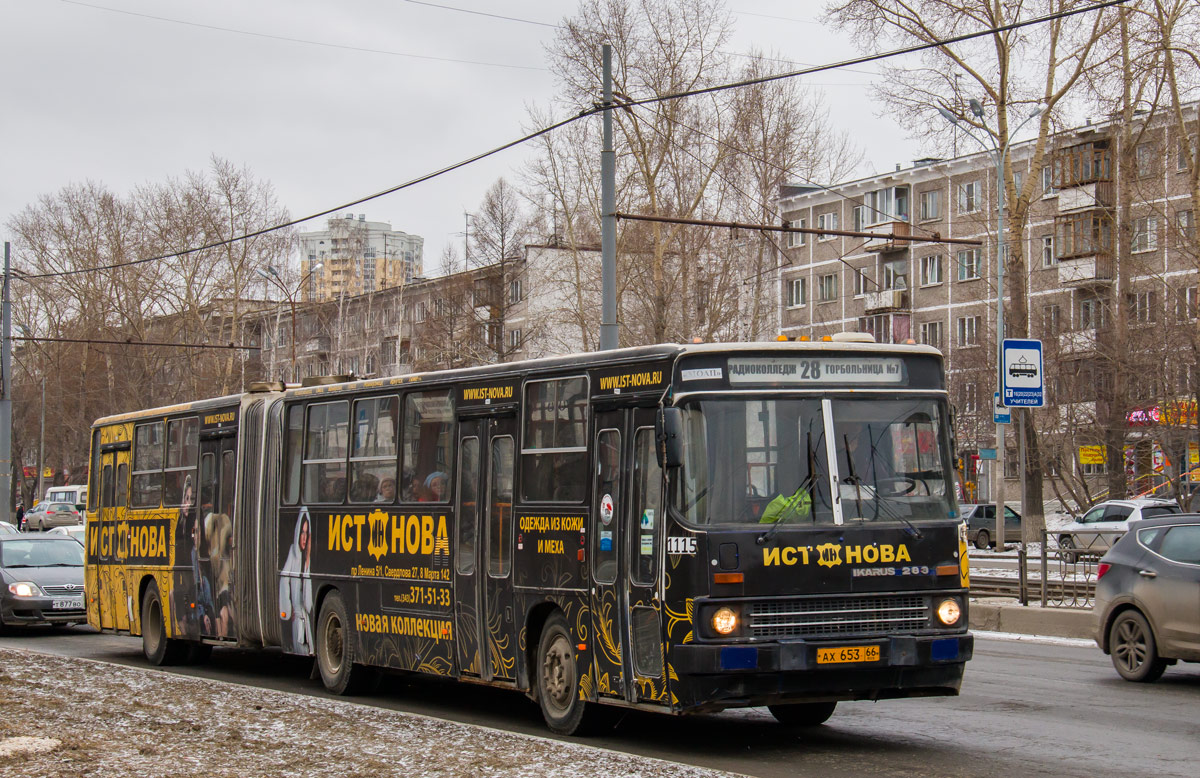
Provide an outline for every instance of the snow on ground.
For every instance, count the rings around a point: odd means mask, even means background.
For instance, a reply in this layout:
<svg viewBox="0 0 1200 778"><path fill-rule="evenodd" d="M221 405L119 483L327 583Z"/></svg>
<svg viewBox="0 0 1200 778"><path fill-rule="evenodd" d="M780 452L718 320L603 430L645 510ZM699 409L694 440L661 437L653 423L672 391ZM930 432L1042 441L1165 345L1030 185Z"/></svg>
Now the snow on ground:
<svg viewBox="0 0 1200 778"><path fill-rule="evenodd" d="M1096 641L1091 639L1075 638L1017 633L999 632L972 630L972 633L977 639L1065 646L1087 648L1098 648Z"/></svg>
<svg viewBox="0 0 1200 778"><path fill-rule="evenodd" d="M92 661L0 649L0 775L10 778L89 775L118 776L320 776L379 775L589 778L620 776L703 778L731 775L591 747L495 730L324 698L305 696Z"/></svg>

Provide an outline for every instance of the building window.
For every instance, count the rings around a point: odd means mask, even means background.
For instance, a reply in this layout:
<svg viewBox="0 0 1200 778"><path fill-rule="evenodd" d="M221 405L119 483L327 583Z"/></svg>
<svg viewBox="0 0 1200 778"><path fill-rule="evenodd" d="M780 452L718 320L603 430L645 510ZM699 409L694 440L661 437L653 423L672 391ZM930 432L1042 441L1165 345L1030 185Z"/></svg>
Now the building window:
<svg viewBox="0 0 1200 778"><path fill-rule="evenodd" d="M1054 169L1052 165L1045 165L1041 171L1041 179L1043 196L1050 196L1056 194L1057 190L1055 186L1054 173Z"/></svg>
<svg viewBox="0 0 1200 778"><path fill-rule="evenodd" d="M1044 337L1053 337L1058 334L1060 326L1060 307L1056 304L1047 304L1042 307L1042 332Z"/></svg>
<svg viewBox="0 0 1200 778"><path fill-rule="evenodd" d="M978 389L977 384L972 382L964 384L963 401L964 399L964 413L973 414L978 412Z"/></svg>
<svg viewBox="0 0 1200 778"><path fill-rule="evenodd" d="M1156 150L1153 143L1142 143L1137 146L1135 152L1137 173L1139 177L1147 177L1153 175L1155 167Z"/></svg>
<svg viewBox="0 0 1200 778"><path fill-rule="evenodd" d="M806 242L806 233L789 232L787 235L787 248L792 248L804 246ZM786 222L785 226L792 228L806 229L806 219L802 218L790 222Z"/></svg>
<svg viewBox="0 0 1200 778"><path fill-rule="evenodd" d="M838 213L834 212L819 214L817 226L818 230L839 230L839 222ZM831 235L820 235L818 241L826 241L831 240L837 236Z"/></svg>
<svg viewBox="0 0 1200 778"><path fill-rule="evenodd" d="M514 329L509 331L509 348L514 351L519 350L522 346L522 331L519 329Z"/></svg>
<svg viewBox="0 0 1200 778"><path fill-rule="evenodd" d="M1157 217L1142 217L1134 220L1134 231L1131 248L1132 253L1138 253L1152 251L1157 248Z"/></svg>
<svg viewBox="0 0 1200 778"><path fill-rule="evenodd" d="M1045 235L1041 237L1041 256L1043 268L1051 268L1057 264L1054 248L1054 235Z"/></svg>
<svg viewBox="0 0 1200 778"><path fill-rule="evenodd" d="M964 250L958 252L958 280L961 281L980 279L981 275L981 250L977 248Z"/></svg>
<svg viewBox="0 0 1200 778"><path fill-rule="evenodd" d="M838 295L838 278L837 274L829 274L820 276L819 283L819 297L820 301L825 302L831 301L836 299Z"/></svg>
<svg viewBox="0 0 1200 778"><path fill-rule="evenodd" d="M792 308L806 305L807 301L807 279L803 277L789 279L787 282L787 307Z"/></svg>
<svg viewBox="0 0 1200 778"><path fill-rule="evenodd" d="M881 267L883 282L883 289L890 290L904 290L908 288L908 283L907 278L909 269L907 260L892 260L894 261L884 262Z"/></svg>
<svg viewBox="0 0 1200 778"><path fill-rule="evenodd" d="M941 207L940 196L941 192L938 190L932 190L920 193L920 221L927 221L936 220L941 218Z"/></svg>
<svg viewBox="0 0 1200 778"><path fill-rule="evenodd" d="M1189 142L1191 140L1185 135L1179 138L1177 153L1177 171L1184 172L1188 171L1189 157L1189 145L1194 152L1195 146Z"/></svg>
<svg viewBox="0 0 1200 778"><path fill-rule="evenodd" d="M909 218L908 205L909 189L904 186L900 186L871 191L865 194L862 200L862 226L870 226L895 221L907 222Z"/></svg>
<svg viewBox="0 0 1200 778"><path fill-rule="evenodd" d="M1111 163L1107 139L1077 145L1063 150L1055 159L1056 182L1059 187L1074 187L1102 180L1109 180L1111 173Z"/></svg>
<svg viewBox="0 0 1200 778"><path fill-rule="evenodd" d="M1193 321L1198 318L1198 310L1200 310L1200 297L1198 287L1192 286L1185 289L1183 294L1179 296L1177 308L1177 318L1180 322Z"/></svg>
<svg viewBox="0 0 1200 778"><path fill-rule="evenodd" d="M1103 329L1106 324L1106 313L1102 302L1099 298L1089 297L1080 300L1080 306L1079 329L1084 330L1096 330Z"/></svg>
<svg viewBox="0 0 1200 778"><path fill-rule="evenodd" d="M1112 222L1107 215L1096 213L1078 213L1056 218L1056 255L1059 260L1108 252L1111 246Z"/></svg>
<svg viewBox="0 0 1200 778"><path fill-rule="evenodd" d="M857 297L865 295L869 292L869 279L865 271L858 269L854 269L853 273L854 277L854 295Z"/></svg>
<svg viewBox="0 0 1200 778"><path fill-rule="evenodd" d="M854 231L862 231L868 225L867 210L866 206L855 206L852 210L852 222Z"/></svg>
<svg viewBox="0 0 1200 778"><path fill-rule="evenodd" d="M980 185L978 181L970 181L959 185L958 190L958 207L959 213L971 213L979 210L981 206L980 193Z"/></svg>
<svg viewBox="0 0 1200 778"><path fill-rule="evenodd" d="M1142 324L1149 324L1157 321L1157 293L1153 291L1146 291L1127 295L1128 315L1131 323Z"/></svg>
<svg viewBox="0 0 1200 778"><path fill-rule="evenodd" d="M921 258L921 282L922 286L940 285L943 281L943 268L940 256L935 255Z"/></svg>
<svg viewBox="0 0 1200 778"><path fill-rule="evenodd" d="M510 282L509 296L511 304L520 303L523 299L523 294L522 281L519 279L515 279Z"/></svg>
<svg viewBox="0 0 1200 778"><path fill-rule="evenodd" d="M1181 241L1189 243L1195 239L1195 224L1193 211L1191 209L1178 211L1176 217L1176 223L1179 237Z"/></svg>
<svg viewBox="0 0 1200 778"><path fill-rule="evenodd" d="M978 340L980 321L980 316L975 316L959 317L957 320L957 345L960 347L973 347L979 344Z"/></svg>
<svg viewBox="0 0 1200 778"><path fill-rule="evenodd" d="M943 323L940 321L924 322L920 326L920 335L921 343L940 349L943 347Z"/></svg>
<svg viewBox="0 0 1200 778"><path fill-rule="evenodd" d="M1080 463L1081 471L1083 476L1098 476L1106 474L1107 470L1105 463L1094 463L1096 464Z"/></svg>

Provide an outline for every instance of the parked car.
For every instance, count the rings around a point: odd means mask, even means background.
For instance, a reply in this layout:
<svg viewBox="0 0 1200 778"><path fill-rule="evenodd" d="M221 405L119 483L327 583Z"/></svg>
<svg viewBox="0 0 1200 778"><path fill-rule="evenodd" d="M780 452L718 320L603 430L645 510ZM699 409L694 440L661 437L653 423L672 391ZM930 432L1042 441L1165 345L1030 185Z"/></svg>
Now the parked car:
<svg viewBox="0 0 1200 778"><path fill-rule="evenodd" d="M1101 649L1111 656L1115 669L1125 679L1137 682L1151 682L1160 678L1166 667L1179 661L1200 662L1200 514L1186 514L1140 521L1103 556L1097 569L1095 611L1099 616L1096 639Z"/></svg>
<svg viewBox="0 0 1200 778"><path fill-rule="evenodd" d="M86 527L83 525L67 526L57 527L47 531L47 535L56 535L69 537L77 541L82 545L85 545L86 533Z"/></svg>
<svg viewBox="0 0 1200 778"><path fill-rule="evenodd" d="M20 530L15 526L6 522L0 521L0 536L7 534L20 534Z"/></svg>
<svg viewBox="0 0 1200 778"><path fill-rule="evenodd" d="M1084 554L1093 554L1098 557L1112 547L1116 540L1128 531L1134 521L1182 513L1174 501L1145 498L1135 498L1124 500L1110 500L1099 503L1090 509L1079 519L1060 528L1057 535L1058 545L1068 559L1073 560Z"/></svg>
<svg viewBox="0 0 1200 778"><path fill-rule="evenodd" d="M983 550L995 545L994 536L996 523L995 503L990 504L961 504L960 508L963 519L967 522L968 538L972 540L976 548ZM1009 506L1005 504L1005 539L1020 539L1021 527L1021 516Z"/></svg>
<svg viewBox="0 0 1200 778"><path fill-rule="evenodd" d="M41 531L61 526L77 525L83 523L83 515L77 510L73 504L64 502L54 503L43 502L32 508L26 513L26 531Z"/></svg>
<svg viewBox="0 0 1200 778"><path fill-rule="evenodd" d="M18 624L68 624L86 621L84 598L84 548L73 539L48 535L0 535L0 628Z"/></svg>

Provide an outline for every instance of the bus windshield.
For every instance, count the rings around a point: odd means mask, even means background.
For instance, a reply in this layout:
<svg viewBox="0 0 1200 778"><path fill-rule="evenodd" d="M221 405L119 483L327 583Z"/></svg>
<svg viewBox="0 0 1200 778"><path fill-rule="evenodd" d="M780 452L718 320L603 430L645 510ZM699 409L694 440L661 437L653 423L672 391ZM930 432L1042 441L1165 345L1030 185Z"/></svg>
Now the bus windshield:
<svg viewBox="0 0 1200 778"><path fill-rule="evenodd" d="M831 483L836 483L844 522L941 520L953 516L945 404L929 398L875 399L761 398L754 399L709 397L684 403L684 462L671 484L673 507L688 522L699 525L799 523L804 524L834 524ZM826 411L831 411L833 441L826 441Z"/></svg>

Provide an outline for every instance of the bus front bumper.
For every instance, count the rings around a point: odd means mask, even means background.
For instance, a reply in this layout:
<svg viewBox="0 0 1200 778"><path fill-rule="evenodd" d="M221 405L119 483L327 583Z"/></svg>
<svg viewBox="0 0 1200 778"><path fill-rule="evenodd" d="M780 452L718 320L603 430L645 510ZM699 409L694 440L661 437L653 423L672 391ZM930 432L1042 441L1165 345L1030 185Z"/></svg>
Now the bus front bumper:
<svg viewBox="0 0 1200 778"><path fill-rule="evenodd" d="M973 635L967 634L925 636L894 636L885 638L808 641L799 639L757 644L680 644L671 646L671 665L678 677L677 694L682 710L705 710L813 700L846 700L957 695L966 662L973 656ZM818 649L855 647L861 649L870 646L879 647L879 659L872 661L818 662Z"/></svg>

